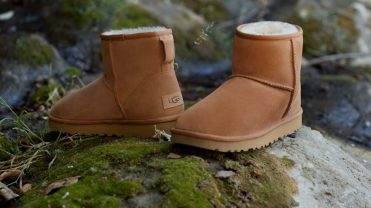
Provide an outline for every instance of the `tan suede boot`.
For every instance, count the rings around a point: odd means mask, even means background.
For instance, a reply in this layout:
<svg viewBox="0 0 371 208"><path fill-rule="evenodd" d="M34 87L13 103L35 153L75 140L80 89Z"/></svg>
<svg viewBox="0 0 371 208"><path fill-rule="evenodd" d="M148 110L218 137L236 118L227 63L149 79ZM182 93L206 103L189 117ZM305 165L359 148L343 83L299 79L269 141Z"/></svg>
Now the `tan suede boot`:
<svg viewBox="0 0 371 208"><path fill-rule="evenodd" d="M193 106L180 116L175 127L172 131L173 135L172 141L179 143L223 152L247 150L266 146L281 137L292 133L302 126L302 117L300 83L300 73L303 41L301 28L290 24L277 22L262 22L260 23L240 25L237 29L234 41L233 58L232 62L233 74L230 79L211 94Z"/></svg>
<svg viewBox="0 0 371 208"><path fill-rule="evenodd" d="M106 32L101 35L103 60L105 67L104 76L83 88L71 93L55 104L50 113L49 119L50 127L55 130L70 133L77 133L89 135L118 135L148 137L154 135L154 126L161 130L169 131L174 125L177 118L184 109L182 96L173 67L175 53L172 33L171 29L159 27L152 28L140 28Z"/></svg>

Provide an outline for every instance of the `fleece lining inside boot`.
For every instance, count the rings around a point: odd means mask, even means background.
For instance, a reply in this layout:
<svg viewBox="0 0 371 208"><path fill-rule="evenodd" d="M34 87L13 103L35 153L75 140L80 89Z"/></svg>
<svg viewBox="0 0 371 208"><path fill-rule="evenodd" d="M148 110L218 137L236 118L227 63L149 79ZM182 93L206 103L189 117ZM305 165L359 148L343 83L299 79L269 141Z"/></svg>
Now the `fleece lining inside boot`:
<svg viewBox="0 0 371 208"><path fill-rule="evenodd" d="M283 35L292 34L298 32L298 30L296 26L288 23L275 21L264 21L260 22L250 23L245 25L241 28L241 32L254 35Z"/></svg>
<svg viewBox="0 0 371 208"><path fill-rule="evenodd" d="M130 34L144 33L149 32L158 32L166 30L167 28L159 26L155 26L157 27L146 27L130 28L126 29L114 30L108 31L103 33L103 35L113 35Z"/></svg>

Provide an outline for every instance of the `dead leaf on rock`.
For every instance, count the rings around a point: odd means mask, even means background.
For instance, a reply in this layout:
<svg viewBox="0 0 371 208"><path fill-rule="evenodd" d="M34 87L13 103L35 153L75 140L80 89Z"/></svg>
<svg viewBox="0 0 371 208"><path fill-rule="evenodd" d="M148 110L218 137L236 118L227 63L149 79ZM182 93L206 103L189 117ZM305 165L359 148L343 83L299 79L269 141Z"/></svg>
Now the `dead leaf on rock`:
<svg viewBox="0 0 371 208"><path fill-rule="evenodd" d="M15 193L9 188L4 184L1 181L0 184L0 197L6 200L7 201L14 199L19 197L19 195Z"/></svg>
<svg viewBox="0 0 371 208"><path fill-rule="evenodd" d="M167 155L167 158L170 159L179 159L182 157L180 155L173 153L171 153Z"/></svg>
<svg viewBox="0 0 371 208"><path fill-rule="evenodd" d="M0 174L0 181L9 180L14 180L19 179L17 178L21 175L21 171L17 170L8 170L10 171L6 171Z"/></svg>
<svg viewBox="0 0 371 208"><path fill-rule="evenodd" d="M235 175L235 173L236 172L232 171L220 170L222 171L218 171L215 176L217 178L227 178L231 177Z"/></svg>
<svg viewBox="0 0 371 208"><path fill-rule="evenodd" d="M78 182L80 178L80 176L74 176L76 177L71 177L58 181L54 182L49 185L48 186L45 190L44 194L47 195L61 188L74 184Z"/></svg>

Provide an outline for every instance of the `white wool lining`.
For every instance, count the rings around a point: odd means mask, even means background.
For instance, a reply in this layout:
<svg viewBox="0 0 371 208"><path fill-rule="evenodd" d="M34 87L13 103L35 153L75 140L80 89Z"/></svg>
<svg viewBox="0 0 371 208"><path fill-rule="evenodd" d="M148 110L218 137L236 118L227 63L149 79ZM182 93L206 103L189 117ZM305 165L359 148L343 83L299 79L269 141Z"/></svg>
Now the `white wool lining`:
<svg viewBox="0 0 371 208"><path fill-rule="evenodd" d="M156 32L165 31L167 28L159 26L155 26L157 27L147 27L129 28L117 30L113 30L109 31L103 33L103 35L108 35L106 36L113 35L132 34L142 33L151 32Z"/></svg>
<svg viewBox="0 0 371 208"><path fill-rule="evenodd" d="M261 22L249 23L243 26L240 30L241 32L254 35L283 35L292 34L298 32L298 28L294 25L288 23L276 21L263 21Z"/></svg>

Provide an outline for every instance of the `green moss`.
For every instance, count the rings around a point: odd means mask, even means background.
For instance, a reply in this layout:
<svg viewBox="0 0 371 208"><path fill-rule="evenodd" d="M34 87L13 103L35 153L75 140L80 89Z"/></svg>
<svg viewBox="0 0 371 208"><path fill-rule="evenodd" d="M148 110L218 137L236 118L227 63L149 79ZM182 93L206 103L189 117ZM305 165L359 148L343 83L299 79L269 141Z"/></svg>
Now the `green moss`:
<svg viewBox="0 0 371 208"><path fill-rule="evenodd" d="M122 201L141 193L141 198L159 190L160 194L156 199L160 203L152 206L167 207L239 207L243 206L254 207L288 207L296 205L292 197L296 190L295 182L285 172L295 164L287 157L278 158L263 151L263 150L241 153L222 153L181 146L155 142L133 138L126 139L106 138L91 138L90 142L83 142L77 147L57 147L53 152L57 154L57 158L49 170L48 167L50 160L38 162L27 175L33 175L32 182L34 188L20 199L25 207L61 207L65 205L69 207L118 207L123 206ZM48 184L72 176L82 176L81 180L75 184L61 189L45 197L43 193ZM220 168L235 171L235 175L229 178L223 179L212 177ZM169 151L184 156L179 159L166 159Z"/></svg>
<svg viewBox="0 0 371 208"><path fill-rule="evenodd" d="M98 172L103 172L110 169L110 167L120 164L132 164L140 163L142 159L148 155L160 152L166 152L169 147L169 143L159 143L145 142L131 137L130 139L116 140L110 142L97 145L91 143L87 146L83 145L71 151L62 152L59 156L57 161L53 164L52 170L47 173L48 178L56 179L61 179L75 175L83 175Z"/></svg>
<svg viewBox="0 0 371 208"><path fill-rule="evenodd" d="M18 38L15 43L15 57L17 60L25 62L30 64L39 65L48 64L52 63L52 62L54 58L54 54L53 50L49 46L42 42L38 39L31 36L29 37L23 36L19 38Z"/></svg>
<svg viewBox="0 0 371 208"><path fill-rule="evenodd" d="M295 162L287 157L288 156L283 156L285 157L280 158L281 163L286 167L290 169L295 165Z"/></svg>
<svg viewBox="0 0 371 208"><path fill-rule="evenodd" d="M235 189L239 189L243 194L238 197L245 197L244 201L248 201L249 207L291 207L297 205L297 204L291 196L297 192L295 181L287 175L286 171L287 167L291 166L293 162L289 162L288 159L281 159L262 151L253 151L255 152L250 152L239 155L236 161L228 160L225 164L226 168L234 170L238 173L232 182L233 183L228 183L224 182L225 189L230 191L228 195L232 197L228 200L235 201L239 201L235 197L239 195L235 193ZM232 188L230 186L238 186Z"/></svg>
<svg viewBox="0 0 371 208"><path fill-rule="evenodd" d="M221 2L213 0L173 0L171 1L178 4L182 4L197 14L201 15L202 16L208 21L213 22L228 19L229 15L223 4Z"/></svg>
<svg viewBox="0 0 371 208"><path fill-rule="evenodd" d="M1 135L1 132L0 135L0 161L2 161L6 160L11 159L11 156L14 155L18 154L20 151L17 143L13 141L12 141L4 135Z"/></svg>
<svg viewBox="0 0 371 208"><path fill-rule="evenodd" d="M77 77L81 77L82 75L81 69L80 69L76 67L68 67L67 69L66 67L65 73L68 77L72 78Z"/></svg>
<svg viewBox="0 0 371 208"><path fill-rule="evenodd" d="M320 80L326 82L330 82L336 84L345 84L350 85L358 83L356 82L358 81L354 78L348 75L333 75L327 74L329 75L321 75Z"/></svg>
<svg viewBox="0 0 371 208"><path fill-rule="evenodd" d="M41 104L45 103L49 100L50 96L50 93L54 91L58 86L57 82L53 79L48 79L41 87L35 90L30 99L31 102L37 104Z"/></svg>
<svg viewBox="0 0 371 208"><path fill-rule="evenodd" d="M5 35L0 35L0 45L2 46L0 49L0 55L4 58L17 62L34 65L40 65L51 64L55 58L54 52L52 48L45 42L36 36L30 35L29 36L21 34L11 35L13 36Z"/></svg>
<svg viewBox="0 0 371 208"><path fill-rule="evenodd" d="M48 167L49 161L41 161L33 166L29 174L35 173L33 180L38 181L32 191L28 192L22 199L22 203L27 207L37 207L49 205L52 207L62 207L63 204L69 207L118 207L122 199L134 196L143 190L139 182L135 180L122 180L116 170L121 166L129 167L143 162L143 159L149 155L161 152L167 152L169 147L169 143L157 143L141 140L134 138L115 140L108 138L94 139L89 142L83 143L78 147L67 150L59 149L56 150L57 158L49 170ZM82 176L82 179L76 184L63 188L49 196L44 196L43 192L46 184L77 175ZM63 197L68 192L70 196Z"/></svg>
<svg viewBox="0 0 371 208"><path fill-rule="evenodd" d="M201 158L192 156L181 159L173 160L157 160L153 162L152 166L161 169L163 175L161 177L159 183L159 188L164 194L162 205L164 207L197 207L201 208L206 207L219 207L222 203L222 199L215 181L208 171L206 162Z"/></svg>
<svg viewBox="0 0 371 208"><path fill-rule="evenodd" d="M136 5L125 1L115 0L109 0L105 1L99 0L66 0L64 1L60 1L60 5L55 12L55 14L51 20L50 24L55 24L55 20L65 29L72 29L74 30L95 28L101 30L111 28L126 28L143 26L154 25L158 22L144 10Z"/></svg>
<svg viewBox="0 0 371 208"><path fill-rule="evenodd" d="M141 192L142 188L140 182L132 180L123 180L113 177L104 177L97 175L92 176L87 176L77 183L63 188L48 196L41 197L37 197L37 191L32 191L32 193L26 195L22 200L24 207L67 207L71 208L76 207L108 207L106 208L115 207L113 208L119 207L122 199L134 196Z"/></svg>
<svg viewBox="0 0 371 208"><path fill-rule="evenodd" d="M62 0L64 1L59 1L59 5L52 18L50 24L63 24L58 26L67 29L82 29L96 27L101 28L106 27L109 23L111 19L110 14L120 2L119 0L104 0L106 1L98 0ZM58 21L53 23L53 19L55 19Z"/></svg>
<svg viewBox="0 0 371 208"><path fill-rule="evenodd" d="M300 25L304 31L304 53L310 57L316 57L331 54L343 53L351 51L356 51L357 44L355 44L358 36L358 31L353 21L354 11L350 10L337 10L317 9L311 2L306 4L302 5L292 19L294 23Z"/></svg>
<svg viewBox="0 0 371 208"><path fill-rule="evenodd" d="M129 4L120 4L114 14L113 18L112 27L116 29L125 28L130 28L148 26L158 25L158 21L150 15L143 9L138 6L137 5L128 3Z"/></svg>

